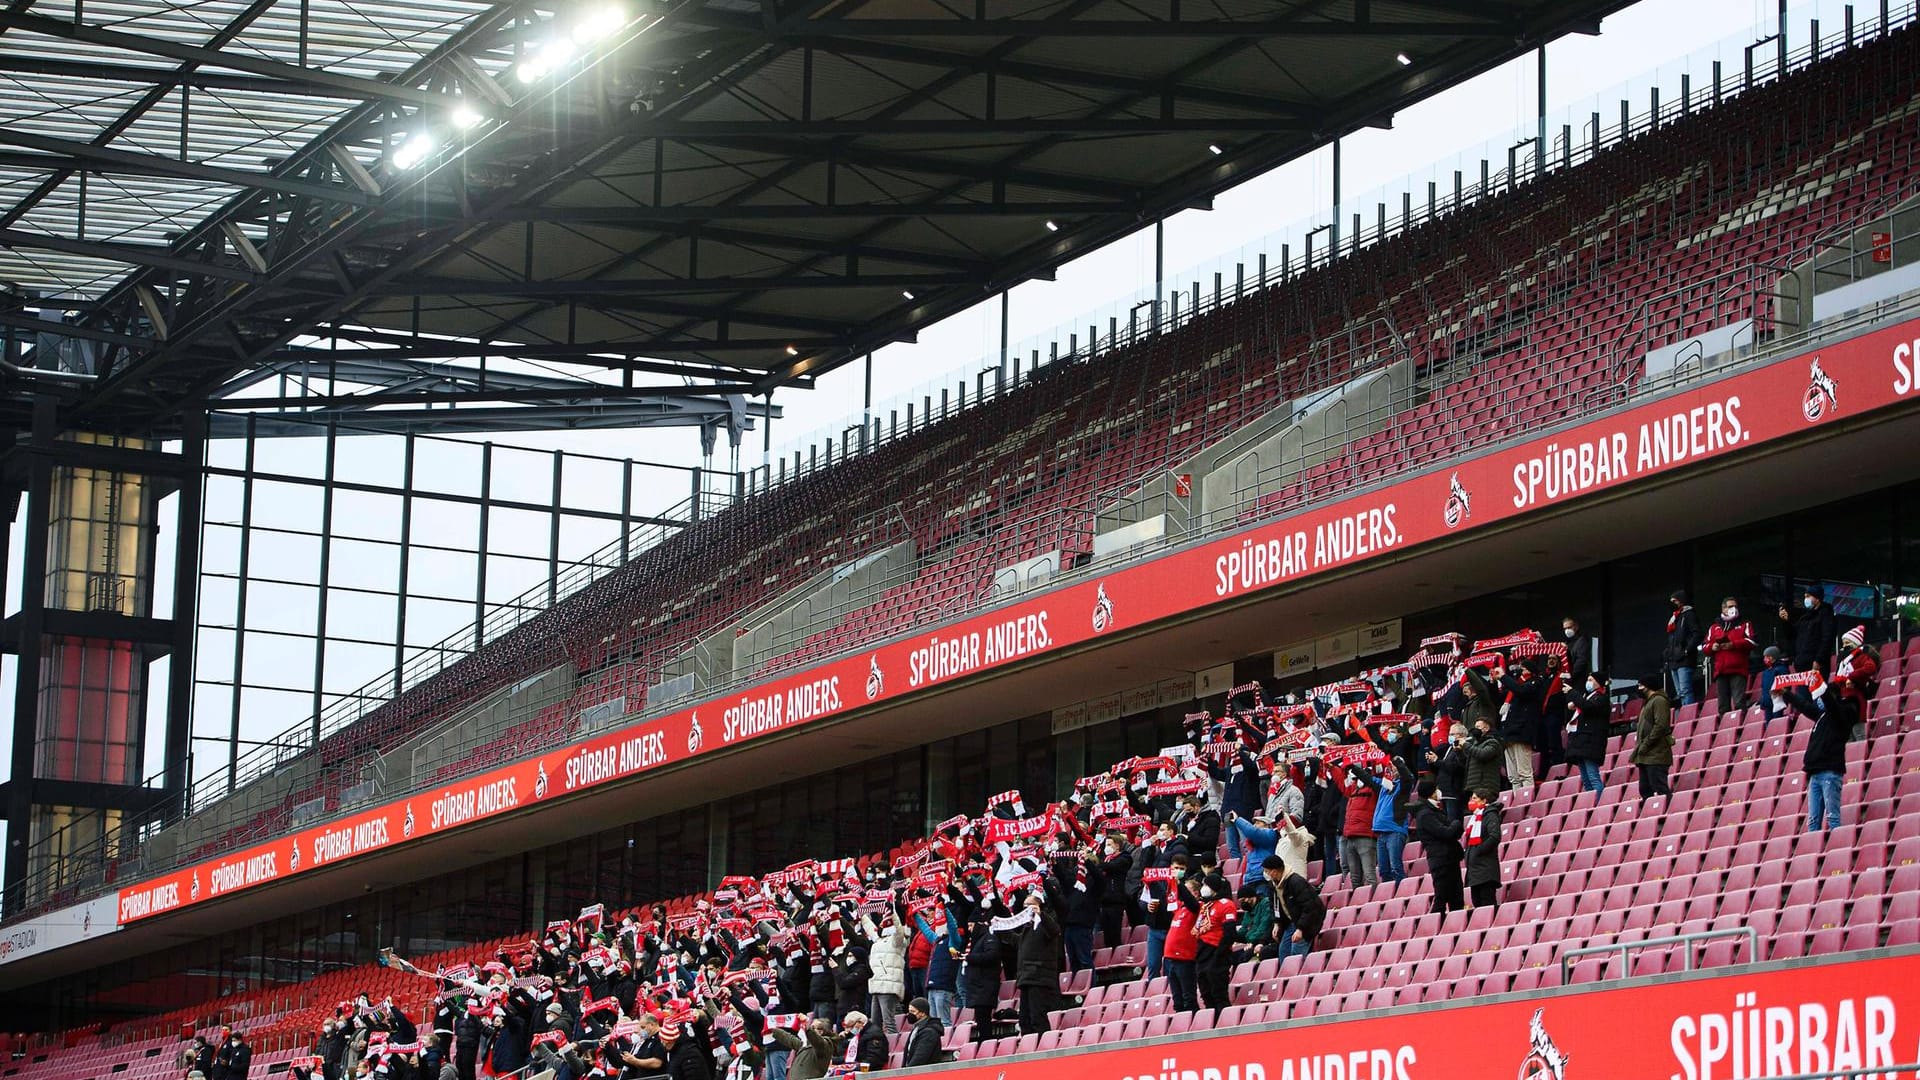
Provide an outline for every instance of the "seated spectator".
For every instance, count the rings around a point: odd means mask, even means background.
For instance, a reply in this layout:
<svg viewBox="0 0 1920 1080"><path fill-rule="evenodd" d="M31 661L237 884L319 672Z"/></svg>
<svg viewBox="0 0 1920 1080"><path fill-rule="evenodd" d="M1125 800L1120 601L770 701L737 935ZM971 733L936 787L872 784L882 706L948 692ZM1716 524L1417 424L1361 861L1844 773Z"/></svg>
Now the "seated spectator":
<svg viewBox="0 0 1920 1080"><path fill-rule="evenodd" d="M1664 691L1663 681L1659 675L1645 675L1639 679L1639 691L1644 700L1637 723L1634 749L1629 760L1639 768L1639 789L1641 798L1670 794L1668 774L1673 762L1672 706Z"/></svg>
<svg viewBox="0 0 1920 1080"><path fill-rule="evenodd" d="M1578 768L1584 789L1597 795L1604 789L1603 770L1611 721L1611 704L1608 689L1609 683L1604 673L1591 672L1578 692L1579 696L1568 700L1566 758Z"/></svg>
<svg viewBox="0 0 1920 1080"><path fill-rule="evenodd" d="M862 1012L853 1009L844 1019L843 1025L847 1046L844 1063L860 1067L866 1071L881 1071L887 1066L889 1055L888 1043L885 1033Z"/></svg>
<svg viewBox="0 0 1920 1080"><path fill-rule="evenodd" d="M933 1064L943 1061L942 1039L946 1030L940 1020L933 1015L930 1003L924 998L915 998L907 1004L906 1017L911 1024L903 1055L903 1067L914 1067Z"/></svg>
<svg viewBox="0 0 1920 1080"><path fill-rule="evenodd" d="M1472 908L1497 908L1501 876L1500 853L1501 830L1504 811L1496 791L1480 790L1469 798L1468 815L1462 831L1467 885Z"/></svg>

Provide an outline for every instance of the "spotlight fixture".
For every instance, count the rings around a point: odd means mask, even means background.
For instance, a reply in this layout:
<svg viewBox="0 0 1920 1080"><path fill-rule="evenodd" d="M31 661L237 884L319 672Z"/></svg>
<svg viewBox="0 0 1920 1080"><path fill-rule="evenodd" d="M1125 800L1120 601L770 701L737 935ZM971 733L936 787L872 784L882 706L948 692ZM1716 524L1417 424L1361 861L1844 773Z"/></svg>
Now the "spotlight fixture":
<svg viewBox="0 0 1920 1080"><path fill-rule="evenodd" d="M786 347L785 351L788 356L797 356L798 350L796 346L790 344Z"/></svg>
<svg viewBox="0 0 1920 1080"><path fill-rule="evenodd" d="M1208 149L1210 153L1216 156L1223 154L1223 149L1217 144L1209 144Z"/></svg>
<svg viewBox="0 0 1920 1080"><path fill-rule="evenodd" d="M399 147L392 152L390 160L395 169L408 170L422 162L433 151L435 143L431 133L424 131L416 131L406 137Z"/></svg>
<svg viewBox="0 0 1920 1080"><path fill-rule="evenodd" d="M1045 226L1049 232L1058 232L1059 227L1053 220L1047 220Z"/></svg>
<svg viewBox="0 0 1920 1080"><path fill-rule="evenodd" d="M915 299L915 294L910 290L903 290L902 295L905 299L911 301Z"/></svg>
<svg viewBox="0 0 1920 1080"><path fill-rule="evenodd" d="M469 105L463 104L455 107L450 116L450 120L455 128L463 131L468 130L482 123L485 119L484 115Z"/></svg>
<svg viewBox="0 0 1920 1080"><path fill-rule="evenodd" d="M1413 62L1407 53L1403 52L1396 53L1396 61L1402 66L1410 66Z"/></svg>

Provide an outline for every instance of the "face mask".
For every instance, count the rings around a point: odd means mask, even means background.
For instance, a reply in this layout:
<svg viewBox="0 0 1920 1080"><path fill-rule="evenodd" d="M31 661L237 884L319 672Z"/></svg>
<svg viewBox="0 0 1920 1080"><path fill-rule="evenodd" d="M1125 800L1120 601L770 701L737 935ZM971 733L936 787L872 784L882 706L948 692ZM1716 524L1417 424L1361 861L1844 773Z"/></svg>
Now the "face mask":
<svg viewBox="0 0 1920 1080"><path fill-rule="evenodd" d="M1600 692L1602 688L1598 682L1594 681L1589 681L1588 685L1589 693L1596 694Z"/></svg>
<svg viewBox="0 0 1920 1080"><path fill-rule="evenodd" d="M1400 736L1396 734L1390 733L1385 736L1385 741L1390 745L1396 744L1400 738Z"/></svg>
<svg viewBox="0 0 1920 1080"><path fill-rule="evenodd" d="M1214 890L1208 887L1203 887L1200 891L1200 897L1207 899L1212 899L1215 895Z"/></svg>
<svg viewBox="0 0 1920 1080"><path fill-rule="evenodd" d="M1723 610L1723 617L1729 620L1737 618L1739 612L1737 607L1728 607Z"/></svg>
<svg viewBox="0 0 1920 1080"><path fill-rule="evenodd" d="M1576 635L1576 628L1563 628L1563 636L1571 641Z"/></svg>
<svg viewBox="0 0 1920 1080"><path fill-rule="evenodd" d="M1818 601L1814 598L1809 596L1803 599L1803 607L1810 610L1816 608Z"/></svg>

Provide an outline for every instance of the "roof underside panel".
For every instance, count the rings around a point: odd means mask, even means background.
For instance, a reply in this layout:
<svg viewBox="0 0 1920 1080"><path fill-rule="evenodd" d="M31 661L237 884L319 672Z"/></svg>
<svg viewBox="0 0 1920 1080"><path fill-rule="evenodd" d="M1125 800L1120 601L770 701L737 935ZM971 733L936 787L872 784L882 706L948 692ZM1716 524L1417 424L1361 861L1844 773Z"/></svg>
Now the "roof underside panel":
<svg viewBox="0 0 1920 1080"><path fill-rule="evenodd" d="M1623 0L975 0L619 0L625 24L606 37L580 33L605 0L569 0L541 10L443 1L359 3L295 0L213 0L187 5L88 0L76 27L70 3L30 0L0 15L0 271L51 319L0 315L0 331L59 320L86 347L61 352L100 379L69 394L74 419L152 426L241 374L296 360L309 334L417 355L457 356L456 338L487 342L470 350L598 370L622 365L759 391L811 377L1243 180L1569 30L1590 30ZM477 126L455 128L451 117L479 110Z"/></svg>

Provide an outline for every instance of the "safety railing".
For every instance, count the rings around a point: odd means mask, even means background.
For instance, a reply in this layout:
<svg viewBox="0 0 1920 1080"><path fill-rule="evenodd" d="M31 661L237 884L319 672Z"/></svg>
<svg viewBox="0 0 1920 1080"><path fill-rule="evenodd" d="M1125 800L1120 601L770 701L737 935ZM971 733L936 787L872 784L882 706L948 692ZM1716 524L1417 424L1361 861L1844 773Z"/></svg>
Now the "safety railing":
<svg viewBox="0 0 1920 1080"><path fill-rule="evenodd" d="M1693 946L1701 943L1731 939L1746 941L1748 962L1757 962L1760 958L1758 933L1751 925L1703 931L1690 932L1632 941L1620 940L1609 944L1564 951L1560 960L1562 985L1570 985L1574 962L1583 956L1602 955L1617 955L1621 961L1620 978L1627 978L1632 974L1628 956L1632 952L1647 949L1681 947L1682 971L1693 971Z"/></svg>

